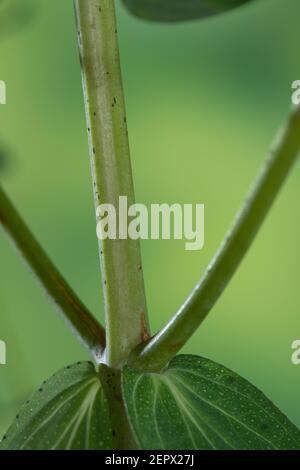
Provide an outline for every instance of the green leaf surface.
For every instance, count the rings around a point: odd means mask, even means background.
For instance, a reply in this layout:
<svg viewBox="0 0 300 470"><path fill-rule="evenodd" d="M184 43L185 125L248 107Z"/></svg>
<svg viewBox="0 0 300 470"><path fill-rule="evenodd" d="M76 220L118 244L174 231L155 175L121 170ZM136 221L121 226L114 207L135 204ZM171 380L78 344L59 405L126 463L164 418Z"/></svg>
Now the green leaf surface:
<svg viewBox="0 0 300 470"><path fill-rule="evenodd" d="M123 0L123 2L130 12L141 18L154 21L175 22L201 18L225 12L231 9L248 3L254 0Z"/></svg>
<svg viewBox="0 0 300 470"><path fill-rule="evenodd" d="M259 390L235 373L212 361L200 357L181 355L172 360L167 370L162 373L142 373L126 367L123 372L123 392L128 414L137 440L143 449L172 450L194 449L211 450L233 449L238 450L275 450L300 449L300 432Z"/></svg>
<svg viewBox="0 0 300 470"><path fill-rule="evenodd" d="M84 362L68 367L60 371L43 384L30 400L24 404L7 433L3 438L0 445L0 450L93 450L110 449L112 432L110 425L108 406L98 376L92 363Z"/></svg>

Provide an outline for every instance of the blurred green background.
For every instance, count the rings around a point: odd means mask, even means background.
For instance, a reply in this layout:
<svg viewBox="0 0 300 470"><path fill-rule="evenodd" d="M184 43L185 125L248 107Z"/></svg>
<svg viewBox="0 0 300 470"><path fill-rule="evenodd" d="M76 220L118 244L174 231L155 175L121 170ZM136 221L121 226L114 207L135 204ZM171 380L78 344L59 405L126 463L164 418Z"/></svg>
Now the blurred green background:
<svg viewBox="0 0 300 470"><path fill-rule="evenodd" d="M157 202L206 203L206 241L204 251L188 252L184 250L184 241L144 241L142 247L146 287L153 332L161 327L179 306L197 281L221 240L290 106L291 82L300 78L299 41L300 4L298 0L259 0L252 5L214 19L177 25L148 24L130 17L118 1L119 35L137 201L148 204ZM87 143L72 0L36 0L37 11L31 23L14 35L0 37L0 78L7 83L7 105L0 107L0 152L5 149L11 159L0 177L7 191L48 252L83 299L98 317L102 317L101 291ZM299 198L300 168L297 164L260 234L230 286L206 321L185 348L185 352L200 354L220 362L243 375L264 391L296 424L300 427L300 368L291 364L291 342L300 338L299 248L300 226L298 203ZM8 365L0 367L0 430L1 434L17 412L20 403L46 378L64 365L86 357L86 353L72 336L4 236L0 236L0 338L7 342Z"/></svg>

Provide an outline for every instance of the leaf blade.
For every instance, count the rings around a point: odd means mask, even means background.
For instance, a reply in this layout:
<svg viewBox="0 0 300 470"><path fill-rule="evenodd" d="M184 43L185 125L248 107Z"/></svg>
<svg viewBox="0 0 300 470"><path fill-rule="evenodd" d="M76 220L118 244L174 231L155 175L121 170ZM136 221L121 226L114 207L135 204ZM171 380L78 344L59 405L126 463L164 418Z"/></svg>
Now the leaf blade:
<svg viewBox="0 0 300 470"><path fill-rule="evenodd" d="M123 2L129 11L137 17L152 21L173 22L184 21L202 18L225 12L231 9L248 3L253 0L123 0Z"/></svg>
<svg viewBox="0 0 300 470"><path fill-rule="evenodd" d="M95 371L93 364L84 362L70 366L60 371L48 380L43 385L23 407L5 436L4 436L0 445L0 450L98 450L111 448L111 431L108 407L100 381Z"/></svg>
<svg viewBox="0 0 300 470"><path fill-rule="evenodd" d="M300 449L300 432L257 388L227 368L206 359L195 356L177 356L170 364L168 369L161 374L153 373L142 373L126 367L123 374L123 392L129 418L139 444L146 449L169 450L195 449L204 450L273 450Z"/></svg>

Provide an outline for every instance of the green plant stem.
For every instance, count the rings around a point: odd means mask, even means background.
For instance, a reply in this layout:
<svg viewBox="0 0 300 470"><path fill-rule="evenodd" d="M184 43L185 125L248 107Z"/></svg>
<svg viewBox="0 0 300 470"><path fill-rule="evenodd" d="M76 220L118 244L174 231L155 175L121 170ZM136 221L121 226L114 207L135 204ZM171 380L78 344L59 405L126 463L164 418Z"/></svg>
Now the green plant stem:
<svg viewBox="0 0 300 470"><path fill-rule="evenodd" d="M63 316L71 326L76 335L89 350L97 363L100 361L105 345L105 332L101 326L83 304L52 263L30 231L0 186L0 223L13 241L18 249L49 295L61 312Z"/></svg>
<svg viewBox="0 0 300 470"><path fill-rule="evenodd" d="M96 208L101 204L112 204L116 210L118 221L119 211L119 196L128 196L128 206L134 203L134 196L125 111L118 46L114 0L75 0L75 9L87 122L95 204ZM119 368L134 348L149 337L148 323L139 242L135 240L125 239L106 239L99 243L106 322L106 362L110 367ZM100 219L97 215L97 224Z"/></svg>
<svg viewBox="0 0 300 470"><path fill-rule="evenodd" d="M122 391L121 378L122 372L119 370L112 369L104 364L101 364L99 368L99 376L108 401L112 430L112 448L116 450L135 450L140 448L134 438L131 426L129 422L122 395Z"/></svg>
<svg viewBox="0 0 300 470"><path fill-rule="evenodd" d="M160 332L142 348L137 352L137 356L132 359L135 366L152 370L161 370L188 340L204 320L228 284L254 239L272 204L287 176L290 169L295 161L300 148L300 107L294 109L286 126L274 148L268 157L259 176L236 219L216 254L213 258L202 278L178 312Z"/></svg>

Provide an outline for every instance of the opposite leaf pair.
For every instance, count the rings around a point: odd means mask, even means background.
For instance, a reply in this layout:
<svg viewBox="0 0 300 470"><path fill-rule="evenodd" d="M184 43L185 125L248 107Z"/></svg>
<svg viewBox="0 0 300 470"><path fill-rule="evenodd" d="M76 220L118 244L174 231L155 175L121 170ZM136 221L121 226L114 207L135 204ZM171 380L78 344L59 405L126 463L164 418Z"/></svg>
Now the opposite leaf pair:
<svg viewBox="0 0 300 470"><path fill-rule="evenodd" d="M126 366L122 373L122 390L129 421L138 446L144 449L169 450L183 449L218 450L230 449L241 450L273 450L300 449L300 432L263 394L248 382L226 368L212 361L195 356L181 355L172 360L168 368L161 373L143 373ZM85 362L70 366L59 372L46 382L24 406L6 435L3 439L1 449L29 450L56 449L74 449L97 450L113 448L113 435L119 432L111 426L109 405L102 384L104 377L101 367L97 373L92 363Z"/></svg>

